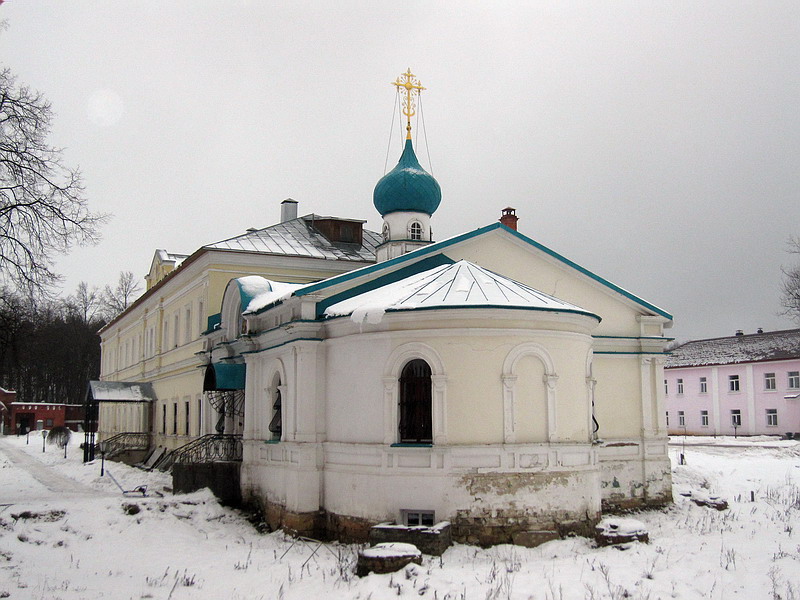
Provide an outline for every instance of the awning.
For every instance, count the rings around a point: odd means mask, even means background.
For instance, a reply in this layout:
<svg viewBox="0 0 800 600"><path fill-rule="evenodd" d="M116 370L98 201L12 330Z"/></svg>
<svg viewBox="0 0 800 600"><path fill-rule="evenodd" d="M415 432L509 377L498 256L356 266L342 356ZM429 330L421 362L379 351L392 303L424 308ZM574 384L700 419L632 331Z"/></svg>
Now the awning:
<svg viewBox="0 0 800 600"><path fill-rule="evenodd" d="M100 381L89 381L87 396L88 402L151 402L157 400L151 383L147 382L122 382Z"/></svg>
<svg viewBox="0 0 800 600"><path fill-rule="evenodd" d="M243 363L212 363L207 366L204 381L203 391L224 390L242 390L245 388L246 374L246 365Z"/></svg>

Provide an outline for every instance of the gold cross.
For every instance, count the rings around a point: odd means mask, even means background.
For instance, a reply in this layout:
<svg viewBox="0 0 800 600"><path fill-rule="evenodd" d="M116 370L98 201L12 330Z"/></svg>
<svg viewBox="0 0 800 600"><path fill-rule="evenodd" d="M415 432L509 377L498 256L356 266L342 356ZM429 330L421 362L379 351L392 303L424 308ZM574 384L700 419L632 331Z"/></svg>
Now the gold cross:
<svg viewBox="0 0 800 600"><path fill-rule="evenodd" d="M415 115L415 110L416 106L413 97L414 91L418 95L425 89L409 68L405 73L401 74L394 83L400 93L400 88L404 88L406 96L403 102L403 113L407 118L407 139L411 140L411 117Z"/></svg>

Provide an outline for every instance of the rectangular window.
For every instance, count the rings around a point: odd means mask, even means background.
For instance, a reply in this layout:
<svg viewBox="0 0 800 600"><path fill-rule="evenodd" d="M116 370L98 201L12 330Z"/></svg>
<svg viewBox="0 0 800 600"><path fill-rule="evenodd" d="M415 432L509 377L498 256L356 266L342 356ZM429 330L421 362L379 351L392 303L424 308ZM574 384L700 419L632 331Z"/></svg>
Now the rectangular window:
<svg viewBox="0 0 800 600"><path fill-rule="evenodd" d="M173 337L174 347L178 347L180 342L179 337L179 316L177 312L174 316L174 326Z"/></svg>
<svg viewBox="0 0 800 600"><path fill-rule="evenodd" d="M202 399L198 397L197 402L197 434L198 436L202 435Z"/></svg>
<svg viewBox="0 0 800 600"><path fill-rule="evenodd" d="M775 373L764 373L764 390L776 390L776 378Z"/></svg>
<svg viewBox="0 0 800 600"><path fill-rule="evenodd" d="M52 427L54 422L53 419L46 419L46 426L48 427Z"/></svg>
<svg viewBox="0 0 800 600"><path fill-rule="evenodd" d="M207 328L207 324L204 313L204 306L203 301L199 301L198 306L198 331L202 334Z"/></svg>
<svg viewBox="0 0 800 600"><path fill-rule="evenodd" d="M705 377L700 377L700 393L704 394L707 393L707 378Z"/></svg>
<svg viewBox="0 0 800 600"><path fill-rule="evenodd" d="M778 420L777 409L766 409L766 426L778 426Z"/></svg>
<svg viewBox="0 0 800 600"><path fill-rule="evenodd" d="M186 436L190 435L190 405L189 401L185 401L185 412L184 432Z"/></svg>
<svg viewBox="0 0 800 600"><path fill-rule="evenodd" d="M669 413L667 410L666 415L666 425L668 428L669 424Z"/></svg>
<svg viewBox="0 0 800 600"><path fill-rule="evenodd" d="M185 308L184 331L184 343L190 343L191 341L192 328L191 313L191 308Z"/></svg>
<svg viewBox="0 0 800 600"><path fill-rule="evenodd" d="M684 411L678 411L678 416L679 426L684 427L685 427L685 415Z"/></svg>
<svg viewBox="0 0 800 600"><path fill-rule="evenodd" d="M800 371L788 371L788 388L792 389L796 389L800 388Z"/></svg>
<svg viewBox="0 0 800 600"><path fill-rule="evenodd" d="M162 405L162 434L166 435L167 429L167 409L166 404Z"/></svg>
<svg viewBox="0 0 800 600"><path fill-rule="evenodd" d="M731 425L734 427L741 427L741 411L738 409L734 409L730 411L731 415Z"/></svg>
<svg viewBox="0 0 800 600"><path fill-rule="evenodd" d="M708 412L707 410L702 410L700 411L701 417L701 426L704 427L708 427L709 423L709 419Z"/></svg>
<svg viewBox="0 0 800 600"><path fill-rule="evenodd" d="M401 512L404 524L408 526L419 526L432 527L435 523L435 512L427 510L402 510Z"/></svg>
<svg viewBox="0 0 800 600"><path fill-rule="evenodd" d="M739 375L729 375L729 392L740 392L740 384Z"/></svg>
<svg viewBox="0 0 800 600"><path fill-rule="evenodd" d="M679 394L679 395L684 393L684 384L683 379L679 378L678 380L677 378L677 394Z"/></svg>
<svg viewBox="0 0 800 600"><path fill-rule="evenodd" d="M178 405L177 401L173 403L173 410L172 433L173 435L177 435L178 412Z"/></svg>
<svg viewBox="0 0 800 600"><path fill-rule="evenodd" d="M668 395L669 393L668 383L666 379L664 381L664 386L665 394Z"/></svg>

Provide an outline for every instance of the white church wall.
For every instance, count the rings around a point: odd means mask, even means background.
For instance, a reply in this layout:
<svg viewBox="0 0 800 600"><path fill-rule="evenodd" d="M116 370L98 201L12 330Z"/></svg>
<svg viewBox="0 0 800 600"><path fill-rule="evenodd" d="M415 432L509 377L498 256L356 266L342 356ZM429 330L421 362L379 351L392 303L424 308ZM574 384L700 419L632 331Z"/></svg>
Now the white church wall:
<svg viewBox="0 0 800 600"><path fill-rule="evenodd" d="M454 260L465 259L533 287L541 291L589 310L602 317L602 321L594 333L598 335L639 336L642 328L635 318L641 313L620 296L599 283L591 280L560 261L532 247L524 241L499 234L481 236L444 249L444 253Z"/></svg>

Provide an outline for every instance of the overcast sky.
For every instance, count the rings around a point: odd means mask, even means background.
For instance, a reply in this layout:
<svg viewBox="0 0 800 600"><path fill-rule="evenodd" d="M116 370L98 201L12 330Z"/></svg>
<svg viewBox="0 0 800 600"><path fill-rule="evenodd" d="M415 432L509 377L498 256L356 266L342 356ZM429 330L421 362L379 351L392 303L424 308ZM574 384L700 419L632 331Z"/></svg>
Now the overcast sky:
<svg viewBox="0 0 800 600"><path fill-rule="evenodd" d="M428 148L421 139L417 154L441 184L443 200L431 223L437 240L495 222L504 206L516 207L521 232L675 315L672 336L687 339L792 327L794 323L778 315L782 265L790 265L787 238L800 234L800 2L421 2L79 1L38 2L7 0L0 8L8 29L0 34L0 60L26 84L46 94L55 109L52 143L65 148L66 163L82 168L92 209L113 214L99 246L77 249L57 263L70 293L81 279L98 286L114 282L122 269L144 276L157 247L181 253L279 220L279 202L290 196L299 202L299 212L368 219L368 228L380 231L380 218L372 204L372 189L384 172L395 101L393 80L410 66L425 87L423 102ZM398 160L402 141L395 130L389 154L389 169Z"/></svg>

